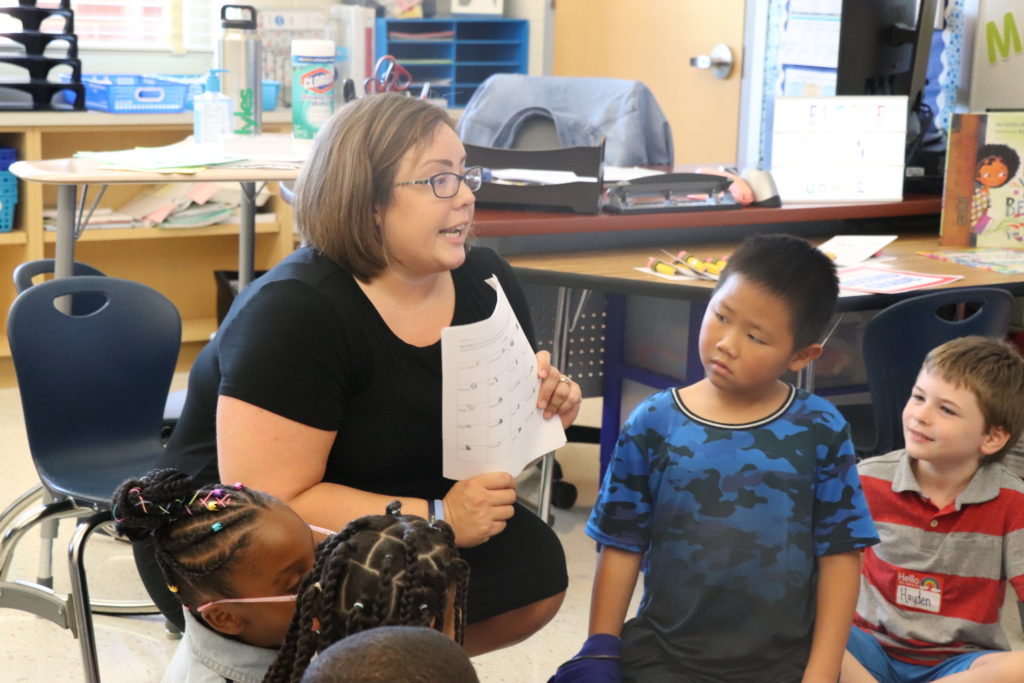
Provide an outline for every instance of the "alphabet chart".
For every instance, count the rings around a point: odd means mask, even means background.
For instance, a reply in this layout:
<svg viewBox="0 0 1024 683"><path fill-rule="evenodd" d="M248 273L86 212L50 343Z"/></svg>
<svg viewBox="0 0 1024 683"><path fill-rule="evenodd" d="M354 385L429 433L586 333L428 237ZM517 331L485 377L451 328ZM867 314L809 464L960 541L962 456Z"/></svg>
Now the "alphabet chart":
<svg viewBox="0 0 1024 683"><path fill-rule="evenodd" d="M505 471L515 476L534 459L565 444L565 433L557 416L546 421L536 405L540 383L537 373L536 357L496 277L492 276L485 281L497 291L497 303L491 317L475 323L444 328L441 337L443 385L442 394L443 476L458 480L493 471Z"/></svg>

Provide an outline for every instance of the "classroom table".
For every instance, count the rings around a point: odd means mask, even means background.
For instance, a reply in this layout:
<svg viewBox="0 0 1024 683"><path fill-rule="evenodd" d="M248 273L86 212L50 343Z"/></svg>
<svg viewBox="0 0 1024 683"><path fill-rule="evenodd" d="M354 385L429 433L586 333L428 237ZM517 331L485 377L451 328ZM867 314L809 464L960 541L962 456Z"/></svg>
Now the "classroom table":
<svg viewBox="0 0 1024 683"><path fill-rule="evenodd" d="M240 182L243 199L240 206L239 253L239 288L245 287L252 279L254 270L256 185L261 182L294 180L298 175L300 167L282 164L272 167L257 168L221 166L208 167L193 173L162 173L104 168L104 164L90 159L67 158L59 159L14 162L9 170L24 181L57 185L57 225L55 251L55 277L66 277L72 274L75 242L107 184L152 184L186 182ZM88 190L90 184L98 184L102 186L91 207L86 209ZM82 187L81 198L78 197L78 186Z"/></svg>
<svg viewBox="0 0 1024 683"><path fill-rule="evenodd" d="M695 382L704 375L695 349L701 320L715 283L709 280L672 281L634 269L646 265L648 256L658 256L660 247L673 254L683 247L700 258L717 257L733 252L738 243L688 244L683 238L654 247L648 246L573 252L506 255L507 259L522 282L550 286L561 289L570 288L601 291L607 294L603 403L601 426L601 471L609 460L621 422L622 382L631 379L660 389ZM622 361L628 329L625 324L625 298L630 295L691 302L687 330L687 348L689 352L683 377L674 377L627 365ZM991 286L1005 289L1015 296L1024 296L1024 274L1009 275L921 256L918 252L939 249L938 235L912 233L901 236L883 250L882 255L896 258L885 262L891 268L932 274L957 275L963 279L937 287L941 289ZM837 308L840 313L881 309L897 301L933 290L929 288L894 294L865 294L841 293ZM564 337L555 342L564 345L565 327L557 332ZM818 244L827 238L823 236L810 241Z"/></svg>

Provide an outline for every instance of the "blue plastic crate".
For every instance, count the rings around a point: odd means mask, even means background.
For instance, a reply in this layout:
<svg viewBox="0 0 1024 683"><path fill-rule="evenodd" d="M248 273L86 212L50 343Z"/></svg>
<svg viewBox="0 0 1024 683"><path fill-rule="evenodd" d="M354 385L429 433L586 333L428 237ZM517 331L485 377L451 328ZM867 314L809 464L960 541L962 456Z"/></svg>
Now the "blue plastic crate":
<svg viewBox="0 0 1024 683"><path fill-rule="evenodd" d="M16 159L16 149L8 147L0 147L0 171L6 171L9 167Z"/></svg>
<svg viewBox="0 0 1024 683"><path fill-rule="evenodd" d="M82 76L87 108L112 113L179 113L185 111L188 92L188 85L157 77L122 74L88 74ZM73 93L64 90L65 99L69 102L73 100ZM71 78L66 74L61 74L61 80L68 82Z"/></svg>
<svg viewBox="0 0 1024 683"><path fill-rule="evenodd" d="M187 92L185 110L193 111L193 97L205 92L205 84L207 76L203 74L189 75L177 75L161 74L153 77L180 84L186 86ZM280 82L275 80L263 79L261 91L261 103L263 111L272 111L277 108L279 99Z"/></svg>
<svg viewBox="0 0 1024 683"><path fill-rule="evenodd" d="M0 172L0 232L8 232L12 230L14 219L14 212L18 199L18 188L17 179L10 171L4 170Z"/></svg>

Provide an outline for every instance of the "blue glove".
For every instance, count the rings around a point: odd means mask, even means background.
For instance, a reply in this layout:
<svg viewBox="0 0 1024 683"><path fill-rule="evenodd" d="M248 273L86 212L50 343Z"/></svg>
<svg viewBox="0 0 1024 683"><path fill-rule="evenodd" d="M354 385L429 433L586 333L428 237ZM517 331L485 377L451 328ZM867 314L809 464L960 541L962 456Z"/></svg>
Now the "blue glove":
<svg viewBox="0 0 1024 683"><path fill-rule="evenodd" d="M595 634L587 639L580 651L570 660L562 664L547 683L619 683L621 676L620 664L621 644L620 638L607 634Z"/></svg>

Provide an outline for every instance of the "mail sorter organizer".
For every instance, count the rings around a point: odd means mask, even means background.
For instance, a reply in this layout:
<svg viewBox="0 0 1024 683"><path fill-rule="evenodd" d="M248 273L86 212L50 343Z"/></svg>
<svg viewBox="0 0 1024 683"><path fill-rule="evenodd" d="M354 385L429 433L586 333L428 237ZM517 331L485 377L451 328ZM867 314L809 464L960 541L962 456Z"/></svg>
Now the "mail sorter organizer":
<svg viewBox="0 0 1024 683"><path fill-rule="evenodd" d="M25 70L27 80L1 83L0 90L9 89L29 95L30 102L16 100L9 102L0 102L0 109L30 109L34 110L65 109L69 107L54 103L54 95L61 92L73 94L70 109L84 109L85 101L81 77L81 63L77 54L77 38L74 32L74 13L70 6L70 0L60 0L59 7L35 7L35 0L19 0L19 5L14 7L0 7L0 14L6 14L21 22L21 31L0 34L21 45L24 50L23 54L0 57L0 62L13 65ZM66 44L68 53L62 57L48 57L44 54L47 47L53 42ZM63 29L58 32L41 31L42 23L54 17L63 20ZM50 80L54 67L62 67L71 73L65 81Z"/></svg>

